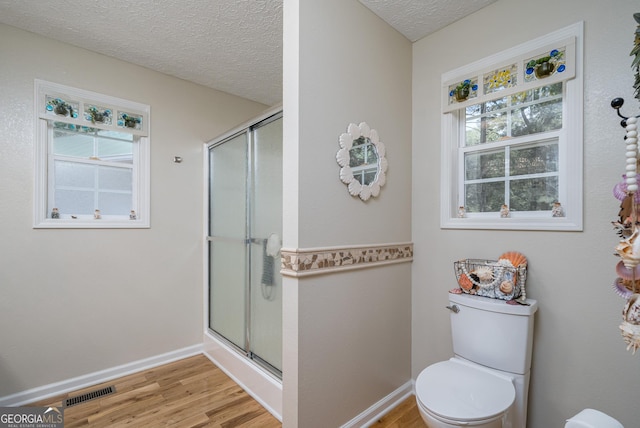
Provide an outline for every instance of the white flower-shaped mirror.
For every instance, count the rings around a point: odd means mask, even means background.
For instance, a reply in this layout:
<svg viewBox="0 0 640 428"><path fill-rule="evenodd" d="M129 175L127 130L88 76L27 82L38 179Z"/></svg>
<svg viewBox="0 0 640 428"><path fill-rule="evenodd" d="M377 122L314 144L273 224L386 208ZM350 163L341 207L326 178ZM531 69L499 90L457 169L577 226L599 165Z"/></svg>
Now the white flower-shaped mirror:
<svg viewBox="0 0 640 428"><path fill-rule="evenodd" d="M388 165L385 155L385 146L379 139L377 131L371 128L363 121L358 126L354 123L349 124L346 133L341 134L339 140L340 148L336 156L337 161L341 168L340 173L340 180L348 186L349 193L353 196L359 196L364 202L370 198L378 196L380 189L386 182L386 173Z"/></svg>

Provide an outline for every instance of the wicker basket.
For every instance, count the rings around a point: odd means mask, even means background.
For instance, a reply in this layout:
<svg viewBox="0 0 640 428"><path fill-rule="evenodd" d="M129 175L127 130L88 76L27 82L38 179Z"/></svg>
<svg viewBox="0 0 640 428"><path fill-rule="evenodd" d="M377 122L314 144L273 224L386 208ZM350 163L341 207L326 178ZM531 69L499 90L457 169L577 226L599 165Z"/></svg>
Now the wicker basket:
<svg viewBox="0 0 640 428"><path fill-rule="evenodd" d="M525 263L515 267L505 265L494 260L474 259L466 259L454 262L454 270L458 284L463 292L491 298L506 300L511 300L526 296L525 287L527 269L527 264Z"/></svg>

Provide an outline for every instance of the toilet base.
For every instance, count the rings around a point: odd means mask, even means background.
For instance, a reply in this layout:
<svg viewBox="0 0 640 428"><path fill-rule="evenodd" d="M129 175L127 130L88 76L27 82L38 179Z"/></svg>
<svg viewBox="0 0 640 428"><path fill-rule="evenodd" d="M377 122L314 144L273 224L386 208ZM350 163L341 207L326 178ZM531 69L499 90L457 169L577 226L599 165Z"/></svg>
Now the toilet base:
<svg viewBox="0 0 640 428"><path fill-rule="evenodd" d="M458 424L454 421L446 421L441 418L437 418L422 407L421 403L416 399L416 401L419 412L423 420L427 424L428 428L458 428L463 427L486 428L506 428L503 422L504 422L505 416L503 415L488 421L480 421L473 423L466 422L462 424Z"/></svg>

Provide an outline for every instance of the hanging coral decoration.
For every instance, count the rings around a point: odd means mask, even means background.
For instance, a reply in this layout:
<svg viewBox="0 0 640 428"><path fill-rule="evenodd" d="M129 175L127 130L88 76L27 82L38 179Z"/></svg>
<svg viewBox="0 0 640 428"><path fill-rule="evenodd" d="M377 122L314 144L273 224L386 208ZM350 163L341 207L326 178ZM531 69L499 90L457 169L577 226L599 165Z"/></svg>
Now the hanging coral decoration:
<svg viewBox="0 0 640 428"><path fill-rule="evenodd" d="M622 182L615 185L613 191L615 197L621 201L619 219L614 225L622 239L615 248L616 254L622 259L615 268L618 276L613 285L614 291L626 301L622 311L622 322L620 326L620 330L627 347L634 354L640 347L640 235L638 210L640 199L638 195L640 177L638 173L638 116L626 117L620 113L620 109L625 101L621 98L612 99L611 105L622 119L621 126L626 129L625 142L625 151L626 163ZM635 97L640 100L640 13L635 13L634 18L639 25L635 32L634 47L630 54L635 57L632 63L632 67L635 71Z"/></svg>

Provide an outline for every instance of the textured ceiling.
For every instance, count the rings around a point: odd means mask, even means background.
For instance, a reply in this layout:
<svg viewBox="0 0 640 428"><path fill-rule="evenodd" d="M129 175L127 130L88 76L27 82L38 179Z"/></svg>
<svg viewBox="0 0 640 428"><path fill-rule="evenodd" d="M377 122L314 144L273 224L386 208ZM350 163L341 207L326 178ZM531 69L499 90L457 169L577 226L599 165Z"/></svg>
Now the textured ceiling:
<svg viewBox="0 0 640 428"><path fill-rule="evenodd" d="M497 0L358 0L364 5L410 40L414 42L492 3Z"/></svg>
<svg viewBox="0 0 640 428"><path fill-rule="evenodd" d="M54 39L265 104L273 106L282 100L282 0L105 0L0 0L0 22ZM359 0L413 42L491 3L496 0Z"/></svg>

